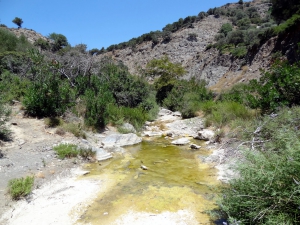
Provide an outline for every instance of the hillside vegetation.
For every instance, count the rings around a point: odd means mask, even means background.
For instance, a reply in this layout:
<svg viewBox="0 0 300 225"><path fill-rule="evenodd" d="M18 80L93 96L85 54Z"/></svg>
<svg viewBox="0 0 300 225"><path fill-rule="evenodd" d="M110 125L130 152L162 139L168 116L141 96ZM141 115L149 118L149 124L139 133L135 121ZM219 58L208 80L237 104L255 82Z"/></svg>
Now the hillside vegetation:
<svg viewBox="0 0 300 225"><path fill-rule="evenodd" d="M300 46L299 34L300 14L298 1L272 0L272 6L263 18L257 8L253 7L251 2L231 4L201 12L198 16L187 17L165 27L163 31L153 32L109 48L100 52L129 48L137 48L143 41L152 41L153 45L168 44L172 35L185 29L192 29L196 22L216 21L217 17L226 17L226 23L220 25L213 44L206 46L206 54L200 60L205 64L214 63L215 58L209 58L211 54L216 54L221 58L229 57L244 66L254 61L258 50L271 40L274 44L271 65L266 71L260 71L260 79L253 79L246 83L239 83L231 88L215 93L207 88L207 81L195 78L182 80L186 73L186 69L180 62L173 62L168 55L152 58L144 67L139 69L139 76L133 75L123 62L108 57L104 54L97 59L98 50L87 51L84 44L71 46L64 35L53 33L47 38L39 38L32 43L23 35L17 37L5 27L0 27L0 139L5 140L10 138L9 130L5 125L9 115L9 105L17 101L21 101L28 116L47 118L53 126L64 123L80 136L87 128L99 132L109 124L119 127L126 122L131 123L137 130L141 130L146 120L155 120L159 105L181 113L185 119L199 115L205 116L207 126L217 130L217 141L234 148L240 157L235 168L236 178L221 190L219 205L219 213L230 220L232 224L298 224L300 220L299 206L300 202L299 131L299 124ZM275 47L284 40L291 48ZM76 122L68 120L69 114L82 119ZM197 39L197 35L191 34L187 37L191 40Z"/></svg>

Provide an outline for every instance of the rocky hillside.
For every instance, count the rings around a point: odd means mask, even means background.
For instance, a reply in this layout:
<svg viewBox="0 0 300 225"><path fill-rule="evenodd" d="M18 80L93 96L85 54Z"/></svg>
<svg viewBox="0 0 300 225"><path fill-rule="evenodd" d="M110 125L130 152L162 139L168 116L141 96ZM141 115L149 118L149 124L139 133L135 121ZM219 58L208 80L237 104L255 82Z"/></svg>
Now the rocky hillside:
<svg viewBox="0 0 300 225"><path fill-rule="evenodd" d="M171 61L182 64L187 72L183 78L187 79L194 77L199 80L202 79L206 80L209 87L213 90L218 92L222 89L230 87L234 84L241 82L247 82L252 79L258 79L261 75L260 69L268 69L274 60L271 55L277 51L281 51L283 56L292 58L296 50L295 43L300 41L296 30L285 37L276 37L266 40L254 49L248 50L248 58L238 58L229 53L221 53L217 48L208 48L211 44L215 43L215 37L223 24L231 22L227 16L214 14L206 17L193 23L192 26L186 26L170 34L170 39L159 39L157 43L151 41L143 42L133 47L129 47L106 52L95 57L95 61L99 61L106 56L111 57L117 61L122 61L129 69L132 74L139 75L148 62L155 58L160 58L164 55L168 55ZM254 7L262 20L269 16L268 11L271 6L270 1L258 0L246 3L248 8ZM41 38L48 41L51 41L35 31L27 29L9 29L18 36L25 35L32 44L38 39ZM220 10L241 9L246 7L236 3L228 4L216 9ZM262 29L258 25L256 29ZM256 24L251 24L253 28Z"/></svg>
<svg viewBox="0 0 300 225"><path fill-rule="evenodd" d="M214 43L214 38L223 24L229 22L228 18L223 16L218 17L211 15L202 20L194 23L192 28L184 28L172 34L169 42L161 40L158 44L154 45L151 41L142 43L133 49L129 47L124 49L111 51L96 57L100 59L105 56L112 57L117 60L123 61L125 65L129 67L131 73L135 74L139 74L139 70L144 67L152 58L159 58L166 54L168 55L171 61L182 64L187 70L186 78L196 77L196 79L202 79L206 80L211 88L217 90L228 87L238 82L245 82L260 76L259 68L268 68L270 64L272 50L274 49L274 41L271 41L260 47L253 58L251 64L245 64L245 60L236 59L228 54L221 55L218 50L213 48L206 50L207 45ZM270 6L270 3L263 3L263 1L257 0L249 3L256 8L262 18L265 17ZM236 8L239 4L228 4L220 8Z"/></svg>
<svg viewBox="0 0 300 225"><path fill-rule="evenodd" d="M21 28L7 28L12 32L18 37L21 37L19 36L24 35L31 44L32 42L32 44L40 38L46 41L51 42L51 40L39 33L31 29Z"/></svg>

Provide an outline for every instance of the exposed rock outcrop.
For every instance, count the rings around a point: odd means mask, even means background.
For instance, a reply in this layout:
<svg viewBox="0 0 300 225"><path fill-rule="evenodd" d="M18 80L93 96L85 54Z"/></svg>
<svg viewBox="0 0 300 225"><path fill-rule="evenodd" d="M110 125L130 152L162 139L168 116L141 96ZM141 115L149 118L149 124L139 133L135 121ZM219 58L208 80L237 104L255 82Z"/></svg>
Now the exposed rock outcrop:
<svg viewBox="0 0 300 225"><path fill-rule="evenodd" d="M204 129L201 131L199 131L197 136L193 138L206 141L210 141L210 142L214 140L215 136L215 135L214 131L208 129Z"/></svg>
<svg viewBox="0 0 300 225"><path fill-rule="evenodd" d="M102 145L103 143L104 147L117 146L122 147L120 146L125 146L137 144L141 142L142 140L143 139L139 137L135 134L131 133L127 134L112 134L108 136L102 140Z"/></svg>

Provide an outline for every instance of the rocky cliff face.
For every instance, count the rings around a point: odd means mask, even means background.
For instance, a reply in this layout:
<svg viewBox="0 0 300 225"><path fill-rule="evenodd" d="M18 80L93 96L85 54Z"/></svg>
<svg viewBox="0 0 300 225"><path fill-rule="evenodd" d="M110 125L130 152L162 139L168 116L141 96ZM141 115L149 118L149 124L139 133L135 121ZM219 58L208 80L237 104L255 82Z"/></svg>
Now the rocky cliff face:
<svg viewBox="0 0 300 225"><path fill-rule="evenodd" d="M221 55L217 49L213 49L205 50L208 45L214 43L214 38L223 24L230 21L225 17L216 17L212 15L200 21L193 24L193 28L184 28L172 34L170 42L162 41L155 45L151 42L144 42L133 49L127 48L120 50L116 50L97 56L98 60L106 56L112 57L116 60L121 61L128 67L131 73L135 74L139 74L141 69L145 68L146 64L153 58L159 58L166 54L168 55L171 61L183 65L187 72L184 78L187 79L194 77L197 79L203 79L207 81L209 87L216 91L229 87L238 82L245 82L260 77L260 68L265 69L269 67L271 60L271 54L274 48L275 40L270 40L269 42L257 49L255 55L250 63L246 64L244 60L236 59L229 55ZM264 4L261 0L257 0L250 3L259 10L258 11L262 18L266 16L266 13L270 6L269 2ZM224 8L236 7L238 4L226 4ZM196 38L191 38L192 34L196 34Z"/></svg>
<svg viewBox="0 0 300 225"><path fill-rule="evenodd" d="M194 28L186 28L173 33L170 41L168 42L162 41L156 45L153 45L152 42L145 42L138 46L134 49L130 48L126 48L121 50L117 50L97 56L100 59L105 56L110 56L117 60L121 60L127 66L128 66L131 73L135 74L139 74L139 69L144 68L149 61L154 58L159 58L166 54L170 59L173 62L179 63L185 67L187 71L185 78L195 77L208 80L210 85L214 84L218 79L221 76L226 72L225 65L220 64L211 66L212 61L218 56L218 52L214 50L205 51L207 45L213 43L214 37L216 35L222 24L228 22L226 19L220 18L215 18L214 16L210 16L199 22L194 24ZM191 34L196 34L196 38L191 38Z"/></svg>

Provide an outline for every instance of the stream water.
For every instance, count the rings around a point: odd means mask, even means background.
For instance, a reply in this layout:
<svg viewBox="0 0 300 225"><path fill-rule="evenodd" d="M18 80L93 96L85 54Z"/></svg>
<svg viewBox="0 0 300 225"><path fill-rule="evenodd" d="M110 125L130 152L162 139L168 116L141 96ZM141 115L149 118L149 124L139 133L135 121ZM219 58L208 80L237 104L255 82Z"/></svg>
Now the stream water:
<svg viewBox="0 0 300 225"><path fill-rule="evenodd" d="M90 171L89 178L95 178L99 175L104 174L111 180L105 192L101 192L97 198L84 213L79 221L84 224L113 224L121 216L125 214L129 211L140 212L146 212L154 216L166 212L177 212L181 210L188 210L197 222L196 224L213 224L209 216L206 212L216 207L214 199L217 187L219 183L216 179L216 170L209 165L201 163L200 157L211 153L204 148L196 151L191 150L188 146L175 146L170 144L167 140L162 138L145 140L140 144L126 148L126 153L112 160L100 164L91 164L87 166ZM149 169L145 170L141 169L141 165L145 165ZM204 144L200 142L195 144Z"/></svg>

